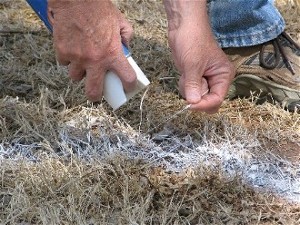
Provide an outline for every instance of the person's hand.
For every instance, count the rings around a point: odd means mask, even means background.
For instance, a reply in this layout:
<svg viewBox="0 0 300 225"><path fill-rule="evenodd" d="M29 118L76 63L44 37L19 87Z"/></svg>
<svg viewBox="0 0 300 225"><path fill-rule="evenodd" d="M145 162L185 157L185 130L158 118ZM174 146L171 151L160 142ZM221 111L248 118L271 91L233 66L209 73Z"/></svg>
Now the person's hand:
<svg viewBox="0 0 300 225"><path fill-rule="evenodd" d="M227 94L229 86L233 77L234 73L233 67L224 53L216 44L214 40L204 40L202 33L194 27L185 26L175 31L169 33L170 46L171 46L176 67L177 67L181 75L179 82L179 89L181 94L187 101L191 105L190 109L202 111L209 113L213 113L217 112ZM193 35L189 35L191 29L194 29Z"/></svg>
<svg viewBox="0 0 300 225"><path fill-rule="evenodd" d="M206 11L206 5L205 1L176 1L175 5L172 1L167 1L166 4L169 22L169 44L171 48L175 64L181 75L179 82L179 88L182 95L191 106L190 109L212 113L217 112L227 94L231 82L234 76L234 70L232 65L223 51L218 46L214 38L210 28Z"/></svg>
<svg viewBox="0 0 300 225"><path fill-rule="evenodd" d="M63 65L68 65L69 71L69 75L73 81L78 81L86 77L85 84L85 91L88 98L92 101L100 101L102 96L104 76L108 70L115 72L120 78L126 92L134 89L136 82L136 75L123 53L121 41L128 46L133 30L131 26L116 7L112 4L110 0L92 1L72 1L48 0L48 14L49 20L53 27L54 46L58 62Z"/></svg>

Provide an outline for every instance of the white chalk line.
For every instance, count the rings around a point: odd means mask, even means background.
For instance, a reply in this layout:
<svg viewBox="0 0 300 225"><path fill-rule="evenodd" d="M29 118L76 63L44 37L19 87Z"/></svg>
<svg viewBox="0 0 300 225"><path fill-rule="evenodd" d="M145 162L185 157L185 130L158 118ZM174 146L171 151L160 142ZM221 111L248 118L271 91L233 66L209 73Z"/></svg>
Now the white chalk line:
<svg viewBox="0 0 300 225"><path fill-rule="evenodd" d="M262 152L259 141L254 137L248 136L248 138L233 141L224 139L217 142L208 140L205 135L198 140L194 140L189 134L179 137L172 134L172 131L166 131L153 138L145 137L137 137L131 130L131 134L109 130L109 132L99 128L102 135L95 137L89 132L84 133L79 128L80 137L72 132L76 128L76 123L71 122L64 125L60 131L60 152L55 152L55 156L70 158L70 154L75 154L80 158L87 160L97 157L104 159L112 155L121 153L127 155L129 158L142 159L154 166L163 166L168 170L178 172L182 171L188 168L194 168L199 165L209 167L213 166L220 167L229 178L237 175L241 176L244 182L259 190L266 191L270 191L279 196L293 202L300 203L300 165L295 165L269 152ZM40 143L22 144L18 144L18 140L15 140L13 144L9 143L0 143L0 160L29 160L34 162L39 161L38 153L43 147ZM255 154L260 150L261 154ZM96 120L90 120L91 123Z"/></svg>

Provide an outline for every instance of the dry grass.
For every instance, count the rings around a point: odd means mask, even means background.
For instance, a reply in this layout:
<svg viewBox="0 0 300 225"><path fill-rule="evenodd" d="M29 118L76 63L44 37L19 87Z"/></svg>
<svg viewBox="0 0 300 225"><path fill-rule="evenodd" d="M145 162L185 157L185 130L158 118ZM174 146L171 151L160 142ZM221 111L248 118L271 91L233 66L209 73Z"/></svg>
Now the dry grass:
<svg viewBox="0 0 300 225"><path fill-rule="evenodd" d="M37 223L50 224L274 224L298 224L300 216L297 208L287 207L286 203L277 200L270 196L259 195L252 189L242 184L239 179L226 180L218 170L199 169L192 172L181 174L170 174L159 168L153 169L140 162L129 161L123 158L114 157L112 161L105 162L96 160L92 162L83 164L81 160L74 159L67 163L63 163L59 160L46 158L40 163L29 164L19 162L18 167L12 162L6 162L2 167L2 171L5 175L2 179L3 188L1 214L5 222L11 224L21 224L20 220L27 224Z"/></svg>
<svg viewBox="0 0 300 225"><path fill-rule="evenodd" d="M253 162L262 162L258 164L260 176L268 174L259 165L277 164L282 174L287 174L291 182L299 180L299 164L300 120L299 114L286 112L278 106L267 104L257 105L247 100L226 101L218 114L211 116L200 113L184 112L169 123L152 130L166 118L183 107L184 103L176 91L176 79L165 79L178 75L172 63L166 37L166 21L161 2L154 1L119 1L118 5L134 25L136 34L132 44L133 56L148 76L152 83L144 98L141 112L140 95L113 115L106 103L95 105L86 102L81 85L69 82L65 69L56 65L51 38L49 34L25 3L20 1L2 0L0 4L0 30L17 31L13 33L0 34L0 99L0 224L266 224L300 224L300 207L284 198L285 191L279 197L275 189L271 192L264 188L253 187L257 182L257 178L250 180L247 174L253 175L249 169ZM300 9L298 0L276 1L287 22L287 29L294 37L299 39L300 27L298 21ZM221 161L228 155L234 155L237 161ZM202 162L196 166L194 159L201 156ZM194 155L194 149L199 149L205 153ZM239 160L247 164L240 168ZM291 148L296 155L290 158ZM262 176L264 182L270 177Z"/></svg>

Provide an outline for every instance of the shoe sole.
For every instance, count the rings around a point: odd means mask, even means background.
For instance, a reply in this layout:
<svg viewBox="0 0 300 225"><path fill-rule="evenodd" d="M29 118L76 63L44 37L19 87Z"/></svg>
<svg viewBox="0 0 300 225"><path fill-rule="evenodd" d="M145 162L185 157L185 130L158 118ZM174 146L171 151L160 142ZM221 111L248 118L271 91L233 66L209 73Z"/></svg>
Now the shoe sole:
<svg viewBox="0 0 300 225"><path fill-rule="evenodd" d="M249 74L244 74L236 77L232 83L229 90L228 95L228 99L233 99L239 97L245 97L258 96L258 99L264 100L275 101L279 102L282 107L287 109L290 111L295 111L295 108L300 109L300 91L283 86L271 81L265 80L257 76Z"/></svg>

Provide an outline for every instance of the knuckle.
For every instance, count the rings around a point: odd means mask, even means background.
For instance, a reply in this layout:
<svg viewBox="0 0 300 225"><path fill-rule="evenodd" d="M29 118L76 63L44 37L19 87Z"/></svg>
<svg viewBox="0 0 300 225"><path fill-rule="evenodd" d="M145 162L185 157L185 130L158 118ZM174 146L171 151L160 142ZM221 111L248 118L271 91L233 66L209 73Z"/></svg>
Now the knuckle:
<svg viewBox="0 0 300 225"><path fill-rule="evenodd" d="M92 89L88 89L87 91L86 89L86 96L87 96L89 100L94 102L99 100L100 96L99 97L98 92Z"/></svg>
<svg viewBox="0 0 300 225"><path fill-rule="evenodd" d="M74 71L70 71L69 74L69 78L70 76L71 80L77 82L83 79L83 75L82 75L79 73Z"/></svg>
<svg viewBox="0 0 300 225"><path fill-rule="evenodd" d="M118 56L119 54L119 50L118 48L113 46L109 46L106 50L100 50L97 48L90 49L84 53L81 57L84 60L92 62L101 61L105 59L111 61L111 63L117 62L119 58Z"/></svg>
<svg viewBox="0 0 300 225"><path fill-rule="evenodd" d="M124 87L127 91L131 91L134 90L135 87L137 83L137 81L134 76L128 77L126 76L125 80L122 81L126 83L124 83Z"/></svg>
<svg viewBox="0 0 300 225"><path fill-rule="evenodd" d="M116 57L119 55L119 51L120 51L118 47L119 46L112 46L112 45L108 48L108 52L109 56L113 57L114 61L115 60L119 57Z"/></svg>
<svg viewBox="0 0 300 225"><path fill-rule="evenodd" d="M230 61L226 61L224 64L225 73L229 75L227 76L231 79L233 79L235 76L236 70L234 66Z"/></svg>
<svg viewBox="0 0 300 225"><path fill-rule="evenodd" d="M229 74L230 73L231 74L235 72L235 68L233 64L228 58L228 57L225 56L223 61L225 61L223 63L225 68L227 68Z"/></svg>
<svg viewBox="0 0 300 225"><path fill-rule="evenodd" d="M128 32L130 35L131 37L133 34L134 30L131 24L128 24L128 29L127 27Z"/></svg>
<svg viewBox="0 0 300 225"><path fill-rule="evenodd" d="M131 30L130 29L132 30L132 26L130 22L128 20L123 17L122 23L124 28L127 30Z"/></svg>
<svg viewBox="0 0 300 225"><path fill-rule="evenodd" d="M199 82L197 80L191 79L187 79L189 80L186 80L185 84L185 88L190 89L194 88L193 89L200 87L199 86Z"/></svg>
<svg viewBox="0 0 300 225"><path fill-rule="evenodd" d="M220 97L216 102L215 105L218 109L222 104L224 99Z"/></svg>
<svg viewBox="0 0 300 225"><path fill-rule="evenodd" d="M81 61L83 58L81 51L77 49L74 49L72 52L72 58L76 59L77 60Z"/></svg>
<svg viewBox="0 0 300 225"><path fill-rule="evenodd" d="M133 72L133 74L128 74L128 75L124 77L124 81L130 84L134 84L136 81L136 76Z"/></svg>
<svg viewBox="0 0 300 225"><path fill-rule="evenodd" d="M55 47L57 54L61 57L66 57L68 55L68 51L64 44L63 44L59 42L60 43L56 43L56 47Z"/></svg>

